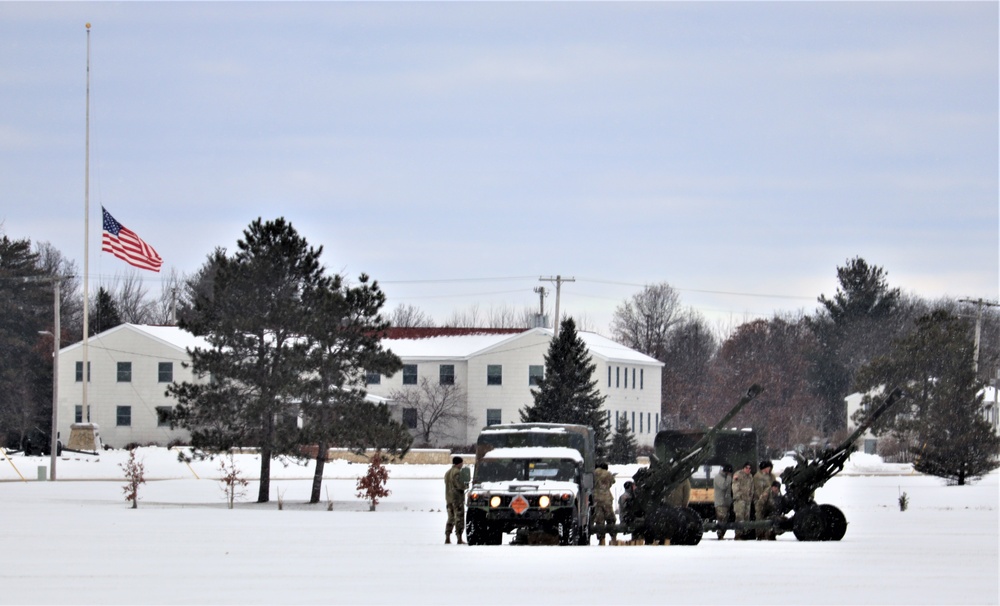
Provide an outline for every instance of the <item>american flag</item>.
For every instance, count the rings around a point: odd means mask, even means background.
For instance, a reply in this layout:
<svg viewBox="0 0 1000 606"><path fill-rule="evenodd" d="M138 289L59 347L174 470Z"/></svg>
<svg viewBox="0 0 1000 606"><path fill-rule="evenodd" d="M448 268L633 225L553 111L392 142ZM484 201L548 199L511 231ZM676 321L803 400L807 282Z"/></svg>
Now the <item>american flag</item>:
<svg viewBox="0 0 1000 606"><path fill-rule="evenodd" d="M156 272L160 271L162 260L157 252L136 234L119 223L107 210L102 207L103 221L102 251L108 252L136 267Z"/></svg>

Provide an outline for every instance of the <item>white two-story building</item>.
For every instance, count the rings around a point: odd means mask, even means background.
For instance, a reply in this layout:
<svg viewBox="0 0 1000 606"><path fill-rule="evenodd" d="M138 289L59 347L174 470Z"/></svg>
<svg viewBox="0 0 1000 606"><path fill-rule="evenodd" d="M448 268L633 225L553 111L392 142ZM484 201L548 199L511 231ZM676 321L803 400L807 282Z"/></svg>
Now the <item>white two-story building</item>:
<svg viewBox="0 0 1000 606"><path fill-rule="evenodd" d="M83 345L78 342L59 351L59 438L66 444L72 423L96 422L104 443L117 448L133 443L166 445L173 441L186 442L191 438L187 430L170 428L160 412L173 408L177 402L165 394L169 383L194 380L192 371L182 365L190 360L186 348L209 347L205 340L175 327L123 324L88 339L88 412L83 412ZM393 392L414 387L425 377L430 383L455 385L465 397L460 407L468 422L453 424L433 445L473 444L482 426L520 421L519 411L533 402L531 389L544 374L544 358L552 338L552 329L431 329L393 329L382 344L402 358L404 369L391 377L369 375L366 387L370 395L388 399ZM591 355L599 392L605 396L606 421L614 431L620 415L624 414L640 445L651 445L660 422L662 363L594 333L579 332ZM396 417L413 427L411 414L389 400Z"/></svg>
<svg viewBox="0 0 1000 606"><path fill-rule="evenodd" d="M481 427L520 421L520 410L533 403L532 389L544 374L544 360L554 333L549 328L518 329L409 328L392 330L382 344L399 356L404 364L403 371L391 377L369 376L368 393L389 398L399 390L416 388L424 378L432 384L455 384L466 395L465 412L468 422L452 424L446 436L437 438L437 445L474 444ZM613 431L620 417L624 413L639 445L652 445L660 421L662 363L654 359L597 334L582 331L577 333L587 346L596 369L593 378L601 395L605 396L606 421ZM403 408L396 413L413 429L412 415Z"/></svg>
<svg viewBox="0 0 1000 606"><path fill-rule="evenodd" d="M88 365L90 369L87 393L87 413L83 412L83 342L78 342L59 351L58 424L60 439L66 445L70 434L70 424L83 422L98 424L103 443L119 449L129 443L166 445L173 441L187 442L190 436L187 430L170 428L157 411L176 406L176 401L166 395L166 388L173 382L193 381L193 372L181 364L191 361L185 350L189 347L209 347L206 341L176 327L123 324L91 337L87 344Z"/></svg>

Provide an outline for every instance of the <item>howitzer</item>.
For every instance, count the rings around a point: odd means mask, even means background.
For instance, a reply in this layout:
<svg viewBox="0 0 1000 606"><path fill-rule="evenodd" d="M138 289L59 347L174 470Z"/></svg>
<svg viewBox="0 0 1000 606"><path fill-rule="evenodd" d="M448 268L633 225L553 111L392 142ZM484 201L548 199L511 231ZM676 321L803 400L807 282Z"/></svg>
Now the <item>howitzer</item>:
<svg viewBox="0 0 1000 606"><path fill-rule="evenodd" d="M786 531L789 525L799 541L829 540L840 541L846 532L847 522L845 516L837 507L828 504L816 505L814 498L815 491L841 471L849 458L858 448L854 442L903 396L902 389L894 388L888 395L844 441L835 447L826 449L813 460L803 460L793 467L786 468L780 476L785 491L781 506L781 514L794 513L793 517L781 524Z"/></svg>
<svg viewBox="0 0 1000 606"><path fill-rule="evenodd" d="M768 529L781 533L791 530L799 541L840 541L846 533L847 521L841 509L829 504L817 504L814 499L815 491L841 471L849 458L857 449L855 441L904 395L900 388L894 388L888 395L846 439L835 447L826 449L813 460L803 459L793 467L785 468L780 477L786 493L782 496L779 510L772 519L729 524L723 527L739 530ZM724 528L717 523L708 522L705 530L715 530Z"/></svg>
<svg viewBox="0 0 1000 606"><path fill-rule="evenodd" d="M602 534L609 532L629 533L635 538L641 537L646 543L657 543L669 540L673 544L696 545L701 539L703 533L701 516L687 505L679 495L685 484L706 460L712 456L712 446L715 435L729 423L731 419L762 392L763 388L755 384L716 425L704 433L698 441L689 447L678 450L658 449L657 455L651 456L649 468L640 468L633 477L634 493L621 505L621 523L614 525L594 525L590 531Z"/></svg>

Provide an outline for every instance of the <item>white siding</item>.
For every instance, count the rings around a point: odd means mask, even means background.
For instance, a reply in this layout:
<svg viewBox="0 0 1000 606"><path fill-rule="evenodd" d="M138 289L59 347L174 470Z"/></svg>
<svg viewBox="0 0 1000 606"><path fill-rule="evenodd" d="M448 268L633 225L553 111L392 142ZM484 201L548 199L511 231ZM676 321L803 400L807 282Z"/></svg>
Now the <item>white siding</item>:
<svg viewBox="0 0 1000 606"><path fill-rule="evenodd" d="M128 325L122 325L92 338L88 347L88 357L91 369L91 380L88 390L88 400L91 422L97 423L104 443L119 448L131 443L165 445L175 439L187 441L189 437L188 431L157 426L156 407L173 407L177 402L164 394L169 383L158 382L159 362L172 362L174 381L192 381L192 372L181 365L189 358L183 350L148 335ZM75 421L75 408L82 403L83 385L75 380L76 363L82 361L83 348L81 343L61 350L59 366L59 434L64 444L69 440L70 426ZM132 362L131 382L117 382L117 362ZM117 426L117 406L131 406L131 426L122 427Z"/></svg>

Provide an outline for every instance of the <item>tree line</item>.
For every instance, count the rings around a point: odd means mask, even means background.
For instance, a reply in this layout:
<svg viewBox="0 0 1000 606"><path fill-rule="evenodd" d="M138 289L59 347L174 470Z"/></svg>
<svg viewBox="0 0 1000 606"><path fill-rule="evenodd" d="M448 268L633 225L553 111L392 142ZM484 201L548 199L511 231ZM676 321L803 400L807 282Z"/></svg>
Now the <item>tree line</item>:
<svg viewBox="0 0 1000 606"><path fill-rule="evenodd" d="M954 300L928 301L889 286L886 271L857 256L836 269L839 287L832 296L819 295L815 312L777 315L744 323L721 338L699 314L682 306L678 292L665 282L648 286L617 306L611 325L612 338L663 362L661 418L666 429L711 426L727 409L727 402L754 382L767 387L760 401L733 422L758 429L765 449L775 452L817 438L841 438L846 428L844 397L855 391L868 393L891 384L924 385L915 407L891 416L875 428L906 452L929 452L927 444L940 444L943 414L936 402L961 400L975 417L977 403L957 394L978 393L1000 362L1000 316L994 307L982 308L977 368L945 397L943 369L972 368L976 307ZM98 289L90 304L91 335L124 322L178 325L211 341L214 350L194 354L195 369L221 379L210 388L178 385L172 392L181 404L174 423L188 427L197 444L223 446L256 443L265 451L277 453L299 449L304 441L321 446L348 439L341 429L356 425L353 435L365 435L350 411L365 408L360 372L366 369L392 375L400 362L370 337L391 326L431 326L434 322L418 308L403 305L383 314L385 297L375 281L362 274L354 287L341 276L328 274L319 261L322 249L312 249L284 219L265 222L259 219L248 227L232 255L218 248L191 278L170 274L157 298L148 295L137 277L128 275ZM53 248L3 236L0 245L0 425L7 444L19 444L33 432L46 438L51 410L51 338L38 333L52 328L52 279L61 281L61 342L68 346L82 334L82 305L76 267ZM506 308L482 313L475 307L454 315L455 326L510 325L527 322L531 314ZM307 428L287 412L292 400L311 421ZM921 376L905 376L919 358L929 368ZM253 419L242 424L219 424L219 417ZM613 438L618 447L631 449L627 434ZM400 428L384 423L392 443ZM931 362L943 357L955 363L932 368ZM235 401L245 408L226 410ZM240 352L238 359L222 352ZM294 368L311 369L296 375Z"/></svg>
<svg viewBox="0 0 1000 606"><path fill-rule="evenodd" d="M879 421L873 432L889 437L879 443L895 449L893 453L914 461L917 468L961 482L996 467L999 440L983 416L982 390L1000 367L1000 320L995 307L973 305L950 299L928 301L889 286L886 271L857 256L836 269L839 287L831 297L819 295L817 311L755 320L740 325L724 339L716 338L700 315L682 308L677 292L665 282L647 287L616 308L611 325L614 339L663 362L662 417L667 428L695 428L713 425L728 409L730 398L755 382L766 388L758 401L733 420L736 425L755 428L765 449L772 454L817 440L838 441L846 436L847 421L845 398L856 391L866 395L865 404L897 385L908 395L907 402ZM974 362L977 322L979 326L978 363Z"/></svg>

